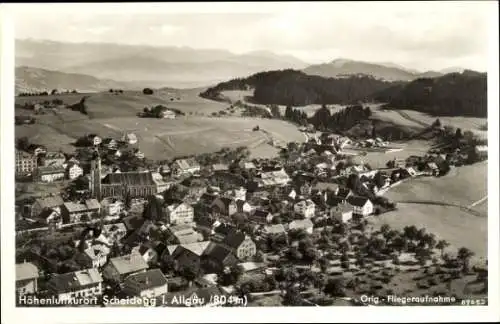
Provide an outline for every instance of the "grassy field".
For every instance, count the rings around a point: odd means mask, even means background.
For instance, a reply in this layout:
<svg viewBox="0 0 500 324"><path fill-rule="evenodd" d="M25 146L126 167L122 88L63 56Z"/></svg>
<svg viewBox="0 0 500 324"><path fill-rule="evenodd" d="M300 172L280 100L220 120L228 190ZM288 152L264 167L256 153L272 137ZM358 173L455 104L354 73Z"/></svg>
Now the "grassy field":
<svg viewBox="0 0 500 324"><path fill-rule="evenodd" d="M440 177L424 177L411 180L401 184L393 190L389 190L386 195L389 199L397 201L414 200L414 199L444 202L467 206L479 200L487 195L487 161L484 162L452 169L446 176Z"/></svg>
<svg viewBox="0 0 500 324"><path fill-rule="evenodd" d="M417 204L398 203L398 210L373 218L373 222L377 225L386 223L396 228L401 228L408 225L415 225L419 227L424 227L429 231L450 242L454 249L465 246L474 251L478 257L485 257L487 253L487 217L482 217L470 214L457 207ZM387 192L386 197L394 201L405 201L426 200L467 206L487 195L487 162L461 167L451 171L448 175L439 178L427 177L415 179L402 183L394 189ZM487 212L487 201L473 208L482 212Z"/></svg>

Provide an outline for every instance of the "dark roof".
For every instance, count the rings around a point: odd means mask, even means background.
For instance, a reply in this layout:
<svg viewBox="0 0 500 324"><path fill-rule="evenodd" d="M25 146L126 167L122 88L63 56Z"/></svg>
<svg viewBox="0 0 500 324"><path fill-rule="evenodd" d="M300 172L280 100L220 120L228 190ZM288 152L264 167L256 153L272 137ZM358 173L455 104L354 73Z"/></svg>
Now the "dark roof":
<svg viewBox="0 0 500 324"><path fill-rule="evenodd" d="M57 274L50 280L49 284L58 292L65 292L74 290L86 286L97 283L102 282L102 278L97 269L93 268L89 269L73 272L61 274Z"/></svg>
<svg viewBox="0 0 500 324"><path fill-rule="evenodd" d="M229 208L229 206L233 200L231 198L225 197L221 197L219 198L220 200L223 204L225 209L228 210Z"/></svg>
<svg viewBox="0 0 500 324"><path fill-rule="evenodd" d="M342 188L339 188L337 195L338 197L347 198L347 196L351 193L352 193L350 189L344 187L340 187Z"/></svg>
<svg viewBox="0 0 500 324"><path fill-rule="evenodd" d="M330 206L336 206L340 204L341 204L344 199L344 198L332 195L328 197L326 203Z"/></svg>
<svg viewBox="0 0 500 324"><path fill-rule="evenodd" d="M106 175L102 182L106 184L115 184L136 185L144 186L151 185L151 186L155 185L153 178L150 172L123 172L121 173L111 173Z"/></svg>
<svg viewBox="0 0 500 324"><path fill-rule="evenodd" d="M347 200L348 203L354 206L361 207L365 205L369 199L365 197L355 196L350 196Z"/></svg>
<svg viewBox="0 0 500 324"><path fill-rule="evenodd" d="M146 219L144 218L140 215L132 215L128 216L123 219L123 223L124 223L127 229L127 230L131 230L136 229L142 226L144 223Z"/></svg>
<svg viewBox="0 0 500 324"><path fill-rule="evenodd" d="M270 212L265 210L259 209L258 209L254 211L253 215L254 217L263 218L267 218L267 217L270 213Z"/></svg>
<svg viewBox="0 0 500 324"><path fill-rule="evenodd" d="M211 218L205 217L203 218L201 218L195 222L199 226L212 227L216 220Z"/></svg>
<svg viewBox="0 0 500 324"><path fill-rule="evenodd" d="M219 244L212 242L208 247L204 254L204 255L213 260L217 261L221 263L231 254L231 251L223 246Z"/></svg>
<svg viewBox="0 0 500 324"><path fill-rule="evenodd" d="M217 197L217 195L212 194L208 193L204 193L200 198L200 201L203 203L208 205L212 203Z"/></svg>
<svg viewBox="0 0 500 324"><path fill-rule="evenodd" d="M126 278L125 283L130 283L138 287L142 290L152 289L153 288L162 286L167 284L167 280L163 274L159 269L155 269L131 275Z"/></svg>
<svg viewBox="0 0 500 324"><path fill-rule="evenodd" d="M55 212L58 216L62 216L61 215L51 208L47 208L42 211L38 217L44 219L48 218L51 214Z"/></svg>
<svg viewBox="0 0 500 324"><path fill-rule="evenodd" d="M235 199L235 202L237 206L237 208L241 209L244 205L247 202L244 200L237 199L236 201Z"/></svg>
<svg viewBox="0 0 500 324"><path fill-rule="evenodd" d="M223 243L230 247L234 248L238 248L245 239L246 236L243 232L239 231L232 229L234 230L229 231L224 240Z"/></svg>
<svg viewBox="0 0 500 324"><path fill-rule="evenodd" d="M227 235L232 231L234 230L234 227L230 225L226 224L222 224L216 228L215 231L217 233L225 236L226 235Z"/></svg>

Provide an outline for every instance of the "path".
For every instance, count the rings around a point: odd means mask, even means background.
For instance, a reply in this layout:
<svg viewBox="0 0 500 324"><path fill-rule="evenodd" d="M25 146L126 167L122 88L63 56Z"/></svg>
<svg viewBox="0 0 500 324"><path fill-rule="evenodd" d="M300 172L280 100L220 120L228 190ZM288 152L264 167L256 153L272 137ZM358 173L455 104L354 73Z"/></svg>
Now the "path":
<svg viewBox="0 0 500 324"><path fill-rule="evenodd" d="M402 117L410 121L420 125L424 127L428 127L431 125L429 124L428 124L412 117L405 112L403 112L399 110L391 110L397 113Z"/></svg>
<svg viewBox="0 0 500 324"><path fill-rule="evenodd" d="M468 206L468 208L471 208L475 206L480 204L486 200L487 200L488 196L486 194L486 196L475 202Z"/></svg>

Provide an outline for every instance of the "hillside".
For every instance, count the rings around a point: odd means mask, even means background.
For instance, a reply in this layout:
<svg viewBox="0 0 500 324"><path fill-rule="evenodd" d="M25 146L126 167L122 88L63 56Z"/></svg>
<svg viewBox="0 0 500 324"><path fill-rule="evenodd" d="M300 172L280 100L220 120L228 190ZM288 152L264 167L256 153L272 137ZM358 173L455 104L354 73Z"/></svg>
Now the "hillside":
<svg viewBox="0 0 500 324"><path fill-rule="evenodd" d="M143 82L153 87L162 87L166 86L186 88L204 86L236 77L244 77L261 71L288 68L304 68L307 64L294 57L286 55L279 55L269 52L259 51L242 54L235 54L225 50L211 49L196 49L185 47L159 47L135 45L123 45L104 43L66 43L50 41L16 40L16 66L30 66L57 71L90 75L103 79Z"/></svg>
<svg viewBox="0 0 500 324"><path fill-rule="evenodd" d="M88 75L73 73L66 73L31 67L22 66L15 69L15 93L18 94L24 92L37 92L46 91L50 92L52 89L65 90L76 90L79 92L94 92L106 90L111 88L116 89L125 89L132 88L133 84L111 80L101 79Z"/></svg>
<svg viewBox="0 0 500 324"><path fill-rule="evenodd" d="M312 65L302 70L305 73L311 75L315 75L328 78L333 78L346 77L354 75L368 75L380 80L391 81L410 81L422 77L434 77L442 75L441 73L431 71L422 73L414 70L410 70L394 64L388 63L373 63L357 61L345 59L337 59L331 62L322 64Z"/></svg>
<svg viewBox="0 0 500 324"><path fill-rule="evenodd" d="M436 116L460 116L483 117L487 117L487 78L486 73L481 73L467 70L462 73L452 73L436 78L423 78L415 80L407 84L400 84L383 90L373 96L373 99L379 102L388 103L386 108L399 109L407 109L414 110L430 114Z"/></svg>
<svg viewBox="0 0 500 324"><path fill-rule="evenodd" d="M243 90L254 89L252 101L259 104L270 104L300 106L315 104L349 104L364 100L373 94L383 90L391 86L391 83L382 81L366 76L355 76L339 79L308 75L300 71L290 69L257 73L247 78L232 79L226 82L220 83L200 94L200 96L206 98L214 100L224 100L221 97L221 92L231 90Z"/></svg>

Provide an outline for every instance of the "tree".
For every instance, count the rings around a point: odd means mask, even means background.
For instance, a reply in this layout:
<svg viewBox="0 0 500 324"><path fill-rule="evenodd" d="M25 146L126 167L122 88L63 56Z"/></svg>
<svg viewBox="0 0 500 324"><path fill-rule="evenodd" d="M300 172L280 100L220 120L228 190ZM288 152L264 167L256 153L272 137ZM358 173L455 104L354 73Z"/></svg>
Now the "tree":
<svg viewBox="0 0 500 324"><path fill-rule="evenodd" d="M457 259L462 263L463 271L464 272L468 272L469 270L469 266L470 258L475 255L475 253L465 247L461 247L458 251L457 255Z"/></svg>
<svg viewBox="0 0 500 324"><path fill-rule="evenodd" d="M298 306L302 305L302 299L300 295L299 290L295 287L291 286L286 289L285 295L283 300L283 304L287 306Z"/></svg>
<svg viewBox="0 0 500 324"><path fill-rule="evenodd" d="M278 105L271 105L271 113L273 117L278 119L282 117L281 116L280 109Z"/></svg>
<svg viewBox="0 0 500 324"><path fill-rule="evenodd" d="M432 127L436 128L440 128L441 127L441 123L439 119L436 119L432 125Z"/></svg>
<svg viewBox="0 0 500 324"><path fill-rule="evenodd" d="M30 145L29 139L26 137L21 137L16 140L16 148L23 151L29 150L28 149Z"/></svg>
<svg viewBox="0 0 500 324"><path fill-rule="evenodd" d="M113 93L115 91L113 89L109 89L109 93Z"/></svg>
<svg viewBox="0 0 500 324"><path fill-rule="evenodd" d="M444 249L446 249L450 244L445 240L439 240L436 245L436 248L440 250L441 252L441 258L443 258L444 253Z"/></svg>
<svg viewBox="0 0 500 324"><path fill-rule="evenodd" d="M461 128L457 128L455 134L455 139L459 140L460 139L463 137Z"/></svg>
<svg viewBox="0 0 500 324"><path fill-rule="evenodd" d="M57 89L53 89L50 94L52 95L56 95L58 92L58 90Z"/></svg>
<svg viewBox="0 0 500 324"><path fill-rule="evenodd" d="M189 283L190 287L191 285L193 280L194 280L199 276L200 272L199 266L195 266L192 265L188 266L184 266L180 271L180 275L186 279Z"/></svg>
<svg viewBox="0 0 500 324"><path fill-rule="evenodd" d="M150 88L144 88L143 90L143 94L147 95L151 95L155 92Z"/></svg>
<svg viewBox="0 0 500 324"><path fill-rule="evenodd" d="M326 294L332 297L345 297L345 284L343 280L338 278L336 279L330 279L325 286L324 290L325 294Z"/></svg>

